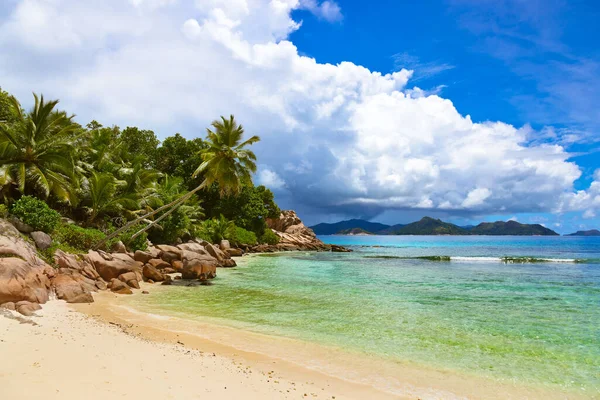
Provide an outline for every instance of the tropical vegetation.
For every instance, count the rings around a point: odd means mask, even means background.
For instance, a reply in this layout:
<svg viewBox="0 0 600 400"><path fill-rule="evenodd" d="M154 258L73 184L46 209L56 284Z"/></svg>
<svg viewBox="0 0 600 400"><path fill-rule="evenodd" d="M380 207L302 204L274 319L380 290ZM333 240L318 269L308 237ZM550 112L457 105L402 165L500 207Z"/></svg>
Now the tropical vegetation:
<svg viewBox="0 0 600 400"><path fill-rule="evenodd" d="M106 126L95 120L84 126L76 122L74 116L59 109L57 100L48 101L42 96L34 95L33 107L27 112L15 97L0 89L0 209L5 213L9 212L38 229L54 233L59 243L81 250L92 247L107 248L120 239L131 249L145 247L147 237L154 243L174 243L196 237L201 237L214 242L223 239L242 244L272 243L276 240L266 225L266 219L279 216L280 211L269 188L253 185L252 176L256 171L256 157L250 147L261 139L257 136L245 137L243 126L236 121L233 115L215 120L203 138L187 139L178 133L160 141L152 130L130 127Z"/></svg>

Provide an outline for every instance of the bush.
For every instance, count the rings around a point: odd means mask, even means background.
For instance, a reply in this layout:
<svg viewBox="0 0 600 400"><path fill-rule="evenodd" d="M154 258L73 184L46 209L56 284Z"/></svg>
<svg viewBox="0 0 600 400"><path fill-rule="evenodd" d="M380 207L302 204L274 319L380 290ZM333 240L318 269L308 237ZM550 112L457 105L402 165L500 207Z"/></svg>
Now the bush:
<svg viewBox="0 0 600 400"><path fill-rule="evenodd" d="M97 243L105 238L107 236L102 232L95 229L84 228L73 224L62 224L53 232L53 239L59 243L67 245L81 251L86 251L92 248Z"/></svg>
<svg viewBox="0 0 600 400"><path fill-rule="evenodd" d="M157 244L174 244L178 239L183 237L188 231L191 225L189 217L187 217L181 208L179 208L159 222L160 227L155 226L149 230L149 236L152 243Z"/></svg>
<svg viewBox="0 0 600 400"><path fill-rule="evenodd" d="M254 232L244 229L240 227L235 227L231 235L230 234L227 238L232 244L237 245L257 245L257 238Z"/></svg>
<svg viewBox="0 0 600 400"><path fill-rule="evenodd" d="M2 204L0 204L0 218L6 218L8 215L8 207L6 205Z"/></svg>
<svg viewBox="0 0 600 400"><path fill-rule="evenodd" d="M265 244L274 245L278 244L280 241L280 237L271 230L271 229L267 228L261 236L260 238L260 242Z"/></svg>
<svg viewBox="0 0 600 400"><path fill-rule="evenodd" d="M219 218L214 218L210 220L203 221L198 231L200 237L212 243L217 243L224 239L229 238L234 236L236 227L233 221L228 221L222 214Z"/></svg>
<svg viewBox="0 0 600 400"><path fill-rule="evenodd" d="M61 217L59 213L49 207L45 202L30 196L23 196L13 204L11 208L11 213L26 224L30 225L35 230L42 231L46 233L52 232L60 222Z"/></svg>
<svg viewBox="0 0 600 400"><path fill-rule="evenodd" d="M133 252L140 250L144 251L147 250L147 241L148 237L147 232L144 232L137 237L131 241L131 237L141 229L144 227L141 225L136 225L123 232L116 237L110 240L106 245L107 249L110 249L119 241L123 242L128 249Z"/></svg>

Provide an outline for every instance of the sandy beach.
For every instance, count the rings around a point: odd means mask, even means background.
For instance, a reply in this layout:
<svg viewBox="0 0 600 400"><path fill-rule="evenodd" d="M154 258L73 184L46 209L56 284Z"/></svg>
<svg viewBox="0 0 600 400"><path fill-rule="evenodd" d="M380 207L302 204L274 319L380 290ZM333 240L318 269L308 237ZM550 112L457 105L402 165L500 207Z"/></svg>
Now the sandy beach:
<svg viewBox="0 0 600 400"><path fill-rule="evenodd" d="M219 354L191 349L182 344L151 341L138 336L125 325L100 322L72 309L63 301L52 301L44 305L39 317L25 318L4 310L5 317L0 317L0 354L3 361L0 365L0 385L3 399L96 399L119 398L170 399L273 399L316 398L327 399L362 398L367 392L352 384L342 387L339 383L327 380L293 381L281 376L275 361L269 366L264 363L245 364L240 357L226 357ZM393 398L382 393L379 398ZM307 373L306 378L316 378Z"/></svg>
<svg viewBox="0 0 600 400"><path fill-rule="evenodd" d="M393 365L343 354L332 349L321 348L315 345L214 326L138 312L119 303L126 297L108 293L98 293L94 303L73 306L57 300L45 304L37 317L28 318L6 311L0 319L0 353L2 360L11 360L0 364L0 385L4 399L101 399L127 397L150 399L292 399L309 398L332 399L472 399L570 398L560 394L520 388L470 377L460 377L447 373ZM143 296L139 291L133 296Z"/></svg>

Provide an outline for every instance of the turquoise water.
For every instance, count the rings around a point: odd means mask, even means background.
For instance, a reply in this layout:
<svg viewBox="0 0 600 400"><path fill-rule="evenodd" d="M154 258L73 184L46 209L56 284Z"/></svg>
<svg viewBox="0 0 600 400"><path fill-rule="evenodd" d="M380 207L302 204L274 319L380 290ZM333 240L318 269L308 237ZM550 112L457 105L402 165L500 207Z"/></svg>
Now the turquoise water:
<svg viewBox="0 0 600 400"><path fill-rule="evenodd" d="M341 347L383 358L490 377L494 379L519 383L555 387L594 395L600 393L600 238L544 237L462 237L324 236L324 241L353 247L354 253L293 253L250 257L237 269L218 270L219 276L210 287L177 287L140 300L156 309L193 318L210 318L225 324L260 332L285 336ZM442 261L431 261L423 256L445 256ZM507 256L512 257L508 263L500 261Z"/></svg>

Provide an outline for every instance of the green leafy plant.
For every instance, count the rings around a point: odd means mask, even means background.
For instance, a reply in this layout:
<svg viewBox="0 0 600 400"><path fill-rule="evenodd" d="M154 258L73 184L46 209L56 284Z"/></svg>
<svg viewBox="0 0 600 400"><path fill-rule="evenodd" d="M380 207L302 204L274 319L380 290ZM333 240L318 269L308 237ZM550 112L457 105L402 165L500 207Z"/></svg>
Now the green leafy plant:
<svg viewBox="0 0 600 400"><path fill-rule="evenodd" d="M9 184L17 188L20 193L35 194L45 199L52 195L63 202L72 203L76 200L75 194L76 180L73 156L75 152L75 142L78 132L79 126L72 121L73 116L68 116L65 112L56 110L58 100L46 101L43 96L34 95L35 104L29 113L25 113L16 98L10 97L11 112L15 118L15 123L0 123L0 173L4 185Z"/></svg>
<svg viewBox="0 0 600 400"><path fill-rule="evenodd" d="M106 248L111 249L114 245L116 243L120 241L124 243L128 250L134 252L138 250L142 250L143 251L147 250L147 242L148 236L146 232L144 232L134 239L130 239L138 230L138 226L134 226L121 233L117 236L113 238L106 243ZM115 230L113 227L109 230Z"/></svg>
<svg viewBox="0 0 600 400"><path fill-rule="evenodd" d="M261 236L260 238L260 242L265 244L274 245L278 244L281 238L270 229L268 227Z"/></svg>
<svg viewBox="0 0 600 400"><path fill-rule="evenodd" d="M0 204L0 218L6 218L8 215L8 207L4 204Z"/></svg>
<svg viewBox="0 0 600 400"><path fill-rule="evenodd" d="M199 231L200 233L200 237L204 239L213 243L217 243L224 239L228 238L233 236L235 231L235 225L233 221L229 221L222 215L218 218L214 218L203 222Z"/></svg>
<svg viewBox="0 0 600 400"><path fill-rule="evenodd" d="M148 235L151 241L156 244L173 244L186 233L189 231L190 223L190 218L185 213L181 206L163 219L161 220L159 224L151 229L150 230Z"/></svg>
<svg viewBox="0 0 600 400"><path fill-rule="evenodd" d="M92 248L94 244L103 239L106 235L101 231L94 229L81 227L74 224L62 224L56 228L56 229L53 233L53 239L58 243L70 246L80 251L86 251Z"/></svg>
<svg viewBox="0 0 600 400"><path fill-rule="evenodd" d="M245 229L240 227L235 227L233 234L227 237L230 242L235 245L257 245L257 238L254 232Z"/></svg>
<svg viewBox="0 0 600 400"><path fill-rule="evenodd" d="M59 213L52 209L43 201L31 196L23 196L15 202L11 208L11 213L26 224L30 225L33 229L49 233L53 231L60 222L61 217Z"/></svg>

